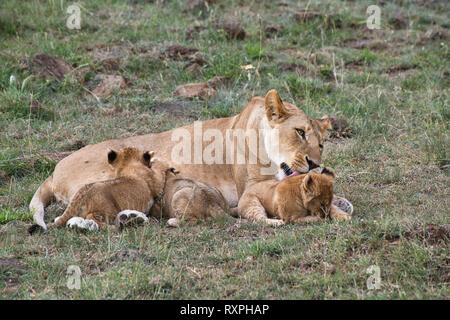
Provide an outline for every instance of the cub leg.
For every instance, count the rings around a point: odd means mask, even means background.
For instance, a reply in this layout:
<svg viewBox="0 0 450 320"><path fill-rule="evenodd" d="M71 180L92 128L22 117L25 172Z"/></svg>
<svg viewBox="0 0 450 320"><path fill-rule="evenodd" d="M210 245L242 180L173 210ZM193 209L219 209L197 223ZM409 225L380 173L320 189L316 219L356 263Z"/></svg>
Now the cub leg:
<svg viewBox="0 0 450 320"><path fill-rule="evenodd" d="M332 205L330 211L330 215L333 220L346 221L351 219L351 216L347 213L343 211L336 207L337 206Z"/></svg>
<svg viewBox="0 0 450 320"><path fill-rule="evenodd" d="M321 221L322 219L317 216L301 216L303 217L298 217L294 218L288 222L295 223L309 223Z"/></svg>
<svg viewBox="0 0 450 320"><path fill-rule="evenodd" d="M277 219L272 219L268 218L266 210L256 196L243 195L238 205L238 213L240 217L254 221L260 221L264 222L269 225L274 226L280 226L285 224L283 220Z"/></svg>

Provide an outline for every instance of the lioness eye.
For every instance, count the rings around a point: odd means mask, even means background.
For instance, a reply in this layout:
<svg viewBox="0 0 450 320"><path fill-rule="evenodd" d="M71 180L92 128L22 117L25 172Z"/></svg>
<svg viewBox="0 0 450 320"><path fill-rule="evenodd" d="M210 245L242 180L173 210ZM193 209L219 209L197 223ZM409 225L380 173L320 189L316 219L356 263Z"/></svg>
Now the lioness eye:
<svg viewBox="0 0 450 320"><path fill-rule="evenodd" d="M323 149L323 144L319 144L319 148Z"/></svg>
<svg viewBox="0 0 450 320"><path fill-rule="evenodd" d="M303 139L305 139L305 134L304 130L300 129L296 129L297 133L301 136L302 136Z"/></svg>

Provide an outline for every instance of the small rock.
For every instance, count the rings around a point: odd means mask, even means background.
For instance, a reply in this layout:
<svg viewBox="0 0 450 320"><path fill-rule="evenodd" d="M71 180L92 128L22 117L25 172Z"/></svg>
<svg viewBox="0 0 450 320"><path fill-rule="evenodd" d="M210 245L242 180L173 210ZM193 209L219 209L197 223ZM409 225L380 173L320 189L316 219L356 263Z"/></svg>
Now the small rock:
<svg viewBox="0 0 450 320"><path fill-rule="evenodd" d="M97 74L94 80L100 80L100 83L91 91L98 97L103 97L108 96L110 95L112 90L119 89L123 89L127 87L125 80L122 76L116 75Z"/></svg>
<svg viewBox="0 0 450 320"><path fill-rule="evenodd" d="M212 88L217 90L218 89L221 87L227 86L231 83L232 79L228 77L224 76L217 76L210 79L206 82L208 86Z"/></svg>
<svg viewBox="0 0 450 320"><path fill-rule="evenodd" d="M50 78L57 79L61 81L63 80L66 74L72 71L72 67L64 61L60 59L54 58L48 55L44 54L36 54L29 62L29 64L31 71L34 75L38 75L44 78Z"/></svg>
<svg viewBox="0 0 450 320"><path fill-rule="evenodd" d="M174 92L173 93L174 95L188 98L192 98L196 97L198 98L207 99L217 94L216 90L213 90L215 89L209 87L206 83L192 83L190 84L182 85L176 88Z"/></svg>

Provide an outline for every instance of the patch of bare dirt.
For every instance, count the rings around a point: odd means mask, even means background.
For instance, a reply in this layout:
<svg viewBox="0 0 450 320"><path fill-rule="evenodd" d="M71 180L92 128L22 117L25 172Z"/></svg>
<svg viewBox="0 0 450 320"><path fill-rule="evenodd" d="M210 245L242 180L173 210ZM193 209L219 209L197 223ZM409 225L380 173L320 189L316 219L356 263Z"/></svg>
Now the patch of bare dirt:
<svg viewBox="0 0 450 320"><path fill-rule="evenodd" d="M185 33L185 37L188 39L192 39L193 38L202 31L207 29L207 27L203 26L196 25L194 26L190 26L186 29Z"/></svg>
<svg viewBox="0 0 450 320"><path fill-rule="evenodd" d="M25 265L19 262L19 260L14 258L0 257L0 273L2 276L0 281L4 282L6 287L4 290L8 292L14 292L18 289L19 285L18 279L20 275L24 274L28 267Z"/></svg>
<svg viewBox="0 0 450 320"><path fill-rule="evenodd" d="M348 122L345 118L339 118L331 117L329 118L332 128L332 130L330 134L330 138L333 139L346 138L350 138L353 134L353 132Z"/></svg>
<svg viewBox="0 0 450 320"><path fill-rule="evenodd" d="M265 30L266 37L272 37L276 35L278 35L284 30L284 26L281 24L274 24L266 27Z"/></svg>
<svg viewBox="0 0 450 320"><path fill-rule="evenodd" d="M194 98L207 99L217 94L216 90L210 87L205 83L192 83L190 84L182 85L176 88L174 92L172 93L176 96L179 96L187 98Z"/></svg>
<svg viewBox="0 0 450 320"><path fill-rule="evenodd" d="M284 62L279 62L278 65L278 69L281 71L295 71L301 74L303 74L307 72L307 68L304 66L296 63Z"/></svg>
<svg viewBox="0 0 450 320"><path fill-rule="evenodd" d="M164 113L182 116L187 116L197 118L196 113L192 111L192 108L193 104L188 102L167 102L163 103L159 103L152 107L152 110L156 113Z"/></svg>
<svg viewBox="0 0 450 320"><path fill-rule="evenodd" d="M390 67L383 72L390 74L394 74L406 71L413 69L417 67L417 65L408 63L401 63L403 64L398 64L394 66Z"/></svg>
<svg viewBox="0 0 450 320"><path fill-rule="evenodd" d="M201 55L198 52L193 55L187 58L189 61L185 67L185 70L192 75L201 75L203 72L203 66L210 64L208 60L207 60Z"/></svg>
<svg viewBox="0 0 450 320"><path fill-rule="evenodd" d="M380 40L364 39L349 39L344 42L346 46L356 49L363 49L380 50L388 48L388 44L385 42Z"/></svg>
<svg viewBox="0 0 450 320"><path fill-rule="evenodd" d="M446 41L449 37L449 32L447 29L439 28L437 29L433 29L428 31L421 36L418 40L416 44L421 45L423 45L431 41Z"/></svg>
<svg viewBox="0 0 450 320"><path fill-rule="evenodd" d="M400 12L396 12L393 17L389 19L389 25L393 27L395 29L403 29L407 27L408 25L408 19L406 15L404 13Z"/></svg>
<svg viewBox="0 0 450 320"><path fill-rule="evenodd" d="M293 14L294 19L298 22L300 23L304 23L308 21L312 21L325 15L317 11L305 8L304 8L297 11Z"/></svg>
<svg viewBox="0 0 450 320"><path fill-rule="evenodd" d="M72 67L66 62L60 59L54 58L46 54L37 54L29 60L29 67L32 74L45 78L57 79L61 81L63 80L66 74L72 71Z"/></svg>
<svg viewBox="0 0 450 320"><path fill-rule="evenodd" d="M94 81L99 81L98 85L92 90L93 94L98 97L105 97L110 95L113 90L119 89L123 89L127 87L125 80L122 76L118 75L97 74L94 79Z"/></svg>
<svg viewBox="0 0 450 320"><path fill-rule="evenodd" d="M197 52L198 50L194 48L191 48L179 45L171 45L166 48L164 52L164 55L169 58L177 60L184 60L191 55Z"/></svg>
<svg viewBox="0 0 450 320"><path fill-rule="evenodd" d="M228 86L231 84L232 80L231 78L224 76L217 76L210 79L206 82L208 86L212 88L217 90L217 89Z"/></svg>
<svg viewBox="0 0 450 320"><path fill-rule="evenodd" d="M231 21L227 21L225 22L215 23L215 26L219 29L223 30L225 32L227 39L232 40L239 39L237 40L242 40L246 37L246 33L244 29L239 23Z"/></svg>
<svg viewBox="0 0 450 320"><path fill-rule="evenodd" d="M95 61L99 62L105 70L118 70L120 66L121 60L125 55L126 51L124 48L117 46L113 47L105 47L95 48L88 54L93 57Z"/></svg>

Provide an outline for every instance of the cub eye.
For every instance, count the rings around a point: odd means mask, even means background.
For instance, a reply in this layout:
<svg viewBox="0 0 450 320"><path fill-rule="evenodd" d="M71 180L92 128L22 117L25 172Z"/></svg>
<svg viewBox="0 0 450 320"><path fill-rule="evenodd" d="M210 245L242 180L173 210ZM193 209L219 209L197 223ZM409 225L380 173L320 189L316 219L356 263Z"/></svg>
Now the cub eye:
<svg viewBox="0 0 450 320"><path fill-rule="evenodd" d="M304 139L305 139L305 131L301 129L295 129L298 134Z"/></svg>
<svg viewBox="0 0 450 320"><path fill-rule="evenodd" d="M319 144L319 148L323 149L323 144Z"/></svg>

